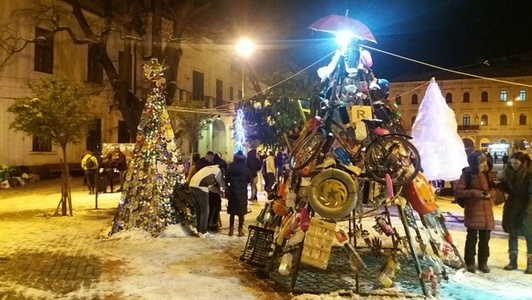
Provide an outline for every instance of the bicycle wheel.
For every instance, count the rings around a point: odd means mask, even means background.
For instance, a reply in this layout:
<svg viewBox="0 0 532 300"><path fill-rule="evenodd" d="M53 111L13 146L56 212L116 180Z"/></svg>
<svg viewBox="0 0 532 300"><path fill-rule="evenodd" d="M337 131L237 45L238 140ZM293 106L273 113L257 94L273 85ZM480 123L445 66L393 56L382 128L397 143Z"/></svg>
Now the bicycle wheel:
<svg viewBox="0 0 532 300"><path fill-rule="evenodd" d="M288 160L290 169L297 171L301 170L305 167L313 160L317 157L325 141L323 130L318 128L315 132L311 132L299 143L298 143L290 154Z"/></svg>
<svg viewBox="0 0 532 300"><path fill-rule="evenodd" d="M404 138L399 136L385 136L375 140L368 146L364 160L367 173L376 181L382 184L386 184L385 178L387 173L391 177L393 186L402 186L412 181L418 175L420 168L420 156L415 146Z"/></svg>

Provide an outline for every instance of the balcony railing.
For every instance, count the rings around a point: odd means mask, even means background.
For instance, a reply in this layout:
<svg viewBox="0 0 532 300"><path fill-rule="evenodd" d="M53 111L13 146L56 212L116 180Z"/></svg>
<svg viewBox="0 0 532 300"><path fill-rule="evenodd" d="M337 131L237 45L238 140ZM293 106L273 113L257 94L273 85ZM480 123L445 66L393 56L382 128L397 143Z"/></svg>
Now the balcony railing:
<svg viewBox="0 0 532 300"><path fill-rule="evenodd" d="M480 125L458 125L458 129L459 131L472 130L479 130Z"/></svg>

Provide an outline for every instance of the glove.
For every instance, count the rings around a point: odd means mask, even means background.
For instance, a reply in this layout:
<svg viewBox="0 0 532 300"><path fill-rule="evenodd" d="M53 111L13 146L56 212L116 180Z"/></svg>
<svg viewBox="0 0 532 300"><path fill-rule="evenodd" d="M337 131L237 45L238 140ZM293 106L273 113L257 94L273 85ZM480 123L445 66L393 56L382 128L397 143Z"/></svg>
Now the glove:
<svg viewBox="0 0 532 300"><path fill-rule="evenodd" d="M484 199L490 199L491 197L490 193L485 191L483 191L482 194L481 198Z"/></svg>

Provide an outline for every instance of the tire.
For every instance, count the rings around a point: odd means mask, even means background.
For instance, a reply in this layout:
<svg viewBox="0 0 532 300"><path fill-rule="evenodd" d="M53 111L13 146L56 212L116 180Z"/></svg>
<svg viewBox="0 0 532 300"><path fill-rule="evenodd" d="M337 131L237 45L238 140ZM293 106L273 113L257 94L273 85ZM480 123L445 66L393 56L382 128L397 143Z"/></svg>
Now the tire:
<svg viewBox="0 0 532 300"><path fill-rule="evenodd" d="M382 184L386 185L385 177L387 173L391 176L393 186L402 186L411 182L416 177L420 170L420 157L418 152L414 145L404 138L397 136L385 136L372 142L368 147L366 152L365 161L366 172L369 173L374 180Z"/></svg>
<svg viewBox="0 0 532 300"><path fill-rule="evenodd" d="M290 154L288 160L290 169L294 171L298 171L304 168L317 157L325 141L323 130L318 128L317 130L308 134L293 150Z"/></svg>
<svg viewBox="0 0 532 300"><path fill-rule="evenodd" d="M338 169L332 168L322 171L313 177L307 193L310 205L314 211L324 218L332 219L336 220L344 217L350 214L356 206L358 198L358 191L356 183L348 173Z"/></svg>

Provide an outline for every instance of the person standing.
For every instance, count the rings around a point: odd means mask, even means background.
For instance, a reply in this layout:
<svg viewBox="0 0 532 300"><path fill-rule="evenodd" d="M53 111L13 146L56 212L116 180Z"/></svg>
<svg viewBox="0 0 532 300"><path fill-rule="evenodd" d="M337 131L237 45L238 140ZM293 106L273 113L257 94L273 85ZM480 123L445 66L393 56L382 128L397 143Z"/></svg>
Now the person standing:
<svg viewBox="0 0 532 300"><path fill-rule="evenodd" d="M504 204L503 213L502 225L504 232L509 233L508 242L509 264L503 270L512 270L517 269L518 245L518 236L525 236L527 248L527 267L525 271L526 274L532 274L532 189L531 160L525 153L517 152L511 156L509 165L504 169L501 181L496 187L509 194Z"/></svg>
<svg viewBox="0 0 532 300"><path fill-rule="evenodd" d="M208 228L209 206L209 190L213 190L214 187L221 188L225 188L225 182L222 177L222 173L218 165L209 165L198 170L189 183L189 188L194 200L196 219L196 227L200 237L204 238L212 236L207 232Z"/></svg>
<svg viewBox="0 0 532 300"><path fill-rule="evenodd" d="M107 192L107 185L111 186L110 187L110 192L113 193L113 189L114 185L113 180L114 182L114 175L115 161L113 160L113 156L111 152L107 153L107 154L105 159L103 159L102 166L104 170L104 175L106 179L106 187L105 192Z"/></svg>
<svg viewBox="0 0 532 300"><path fill-rule="evenodd" d="M498 157L497 153L495 152L493 156L494 162L495 165L497 163Z"/></svg>
<svg viewBox="0 0 532 300"><path fill-rule="evenodd" d="M261 162L257 155L257 151L256 148L254 148L249 151L248 150L246 164L249 170L249 171L251 178L251 183L250 181L251 189L251 193L249 201L257 201L257 193L258 177L258 173L261 169Z"/></svg>
<svg viewBox="0 0 532 300"><path fill-rule="evenodd" d="M508 153L504 153L502 157L503 168L506 168L506 166L509 160L509 158L507 154Z"/></svg>
<svg viewBox="0 0 532 300"><path fill-rule="evenodd" d="M222 226L220 217L222 198L221 200L220 190L216 188L212 188L209 192L209 208L208 229L218 233L219 228ZM213 163L217 165L220 169L222 173L222 178L226 178L225 177L227 170L227 162L221 158L220 154L216 153L213 158Z"/></svg>
<svg viewBox="0 0 532 300"><path fill-rule="evenodd" d="M94 194L95 190L95 178L97 173L98 167L98 161L91 151L87 151L81 162L81 166L84 171L86 179L89 192L89 194Z"/></svg>
<svg viewBox="0 0 532 300"><path fill-rule="evenodd" d="M238 237L244 236L243 228L244 222L244 216L248 213L247 206L248 203L247 198L247 187L252 179L249 168L246 165L246 157L240 150L233 156L233 161L229 166L226 177L229 188L228 202L227 211L230 216L229 232L228 235L233 237L234 233L234 228L235 216L238 216Z"/></svg>
<svg viewBox="0 0 532 300"><path fill-rule="evenodd" d="M120 180L120 189L117 191L121 192L123 190L127 168L127 162L125 154L121 151L119 147L116 148L117 158L116 167L119 172Z"/></svg>
<svg viewBox="0 0 532 300"><path fill-rule="evenodd" d="M268 151L268 155L265 159L265 174L266 172L265 181L266 184L265 189L266 193L270 193L275 182L275 158L273 154L273 151Z"/></svg>
<svg viewBox="0 0 532 300"><path fill-rule="evenodd" d="M469 167L464 168L455 188L454 195L457 198L465 198L464 217L464 224L467 229L464 260L465 260L467 271L475 273L476 269L475 264L475 259L477 244L478 240L478 270L484 273L490 272L487 262L490 254L489 243L491 231L495 228L495 223L492 205L490 198L495 196L494 184L488 171L488 164L487 157L480 151L476 150L468 155L467 159Z"/></svg>

